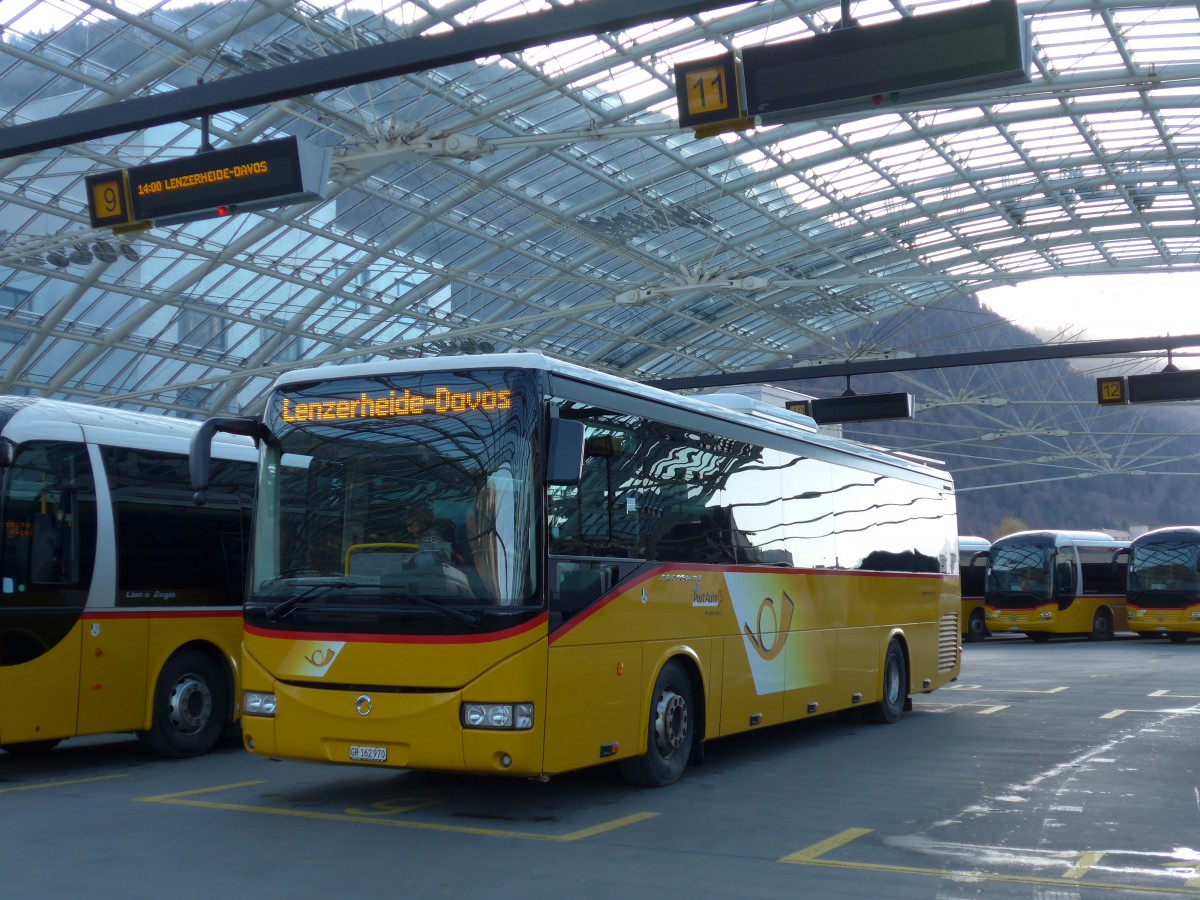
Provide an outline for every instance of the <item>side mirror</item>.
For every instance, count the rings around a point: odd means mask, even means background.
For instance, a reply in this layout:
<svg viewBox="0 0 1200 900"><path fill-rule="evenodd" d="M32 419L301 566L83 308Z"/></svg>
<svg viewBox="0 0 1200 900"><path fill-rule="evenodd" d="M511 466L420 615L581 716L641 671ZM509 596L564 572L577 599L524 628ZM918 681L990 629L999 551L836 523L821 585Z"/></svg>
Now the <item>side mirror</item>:
<svg viewBox="0 0 1200 900"><path fill-rule="evenodd" d="M581 482L585 447L585 428L583 422L555 418L549 421L549 436L545 480L548 485L576 485Z"/></svg>
<svg viewBox="0 0 1200 900"><path fill-rule="evenodd" d="M211 445L213 437L217 431L251 437L257 442L262 435L263 424L257 419L240 417L214 417L205 421L193 436L189 451L189 471L195 506L203 506L206 501L207 488L210 480L211 460Z"/></svg>

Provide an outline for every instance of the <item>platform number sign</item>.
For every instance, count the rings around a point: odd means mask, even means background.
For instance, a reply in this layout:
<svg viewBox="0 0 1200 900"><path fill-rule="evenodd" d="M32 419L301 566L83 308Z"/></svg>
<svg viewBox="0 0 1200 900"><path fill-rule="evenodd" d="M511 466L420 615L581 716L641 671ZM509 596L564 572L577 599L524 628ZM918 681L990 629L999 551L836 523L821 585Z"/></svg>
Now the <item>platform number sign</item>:
<svg viewBox="0 0 1200 900"><path fill-rule="evenodd" d="M744 118L737 64L734 54L730 52L719 57L693 61L678 65L675 69L676 91L680 125L684 127L694 127Z"/></svg>
<svg viewBox="0 0 1200 900"><path fill-rule="evenodd" d="M113 170L98 174L86 176L85 183L91 226L95 228L120 226L131 222L132 218L126 174L124 170Z"/></svg>
<svg viewBox="0 0 1200 900"><path fill-rule="evenodd" d="M1126 379L1122 377L1102 377L1097 379L1097 398L1099 405L1125 405L1129 403L1126 387Z"/></svg>

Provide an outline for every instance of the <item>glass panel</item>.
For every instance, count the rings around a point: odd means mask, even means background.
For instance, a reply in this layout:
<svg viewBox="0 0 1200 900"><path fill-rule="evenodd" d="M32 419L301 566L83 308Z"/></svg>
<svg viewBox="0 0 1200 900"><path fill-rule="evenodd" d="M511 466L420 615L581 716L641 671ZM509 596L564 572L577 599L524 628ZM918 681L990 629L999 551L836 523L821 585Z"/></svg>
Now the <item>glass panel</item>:
<svg viewBox="0 0 1200 900"><path fill-rule="evenodd" d="M992 546L985 584L989 604L1002 608L1008 600L1050 599L1052 587L1052 567L1053 549L1040 543L1018 542Z"/></svg>
<svg viewBox="0 0 1200 900"><path fill-rule="evenodd" d="M117 550L117 605L124 606L200 605L239 606L242 601L255 471L254 463L213 459L207 503L201 507L195 506L189 484L187 457L126 448L106 447L102 453L113 500Z"/></svg>
<svg viewBox="0 0 1200 900"><path fill-rule="evenodd" d="M541 405L533 374L521 371L462 371L327 381L284 391L273 396L266 421L275 434L262 469L254 567L255 600L270 604L287 601L286 614L303 609L310 618L329 605L409 613L441 610L443 623L477 624L477 616L446 611L453 606L509 608L541 604L536 591L535 467Z"/></svg>

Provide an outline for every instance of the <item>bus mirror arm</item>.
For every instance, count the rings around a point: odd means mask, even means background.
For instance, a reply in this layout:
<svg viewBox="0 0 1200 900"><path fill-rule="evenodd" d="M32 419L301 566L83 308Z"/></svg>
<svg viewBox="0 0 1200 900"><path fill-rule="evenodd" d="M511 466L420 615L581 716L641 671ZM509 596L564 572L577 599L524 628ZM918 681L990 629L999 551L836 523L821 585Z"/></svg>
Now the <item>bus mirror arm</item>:
<svg viewBox="0 0 1200 900"><path fill-rule="evenodd" d="M192 437L189 454L189 470L195 505L199 507L205 505L211 470L211 444L216 431L248 436L258 442L264 435L263 425L258 419L246 417L214 417L206 420Z"/></svg>
<svg viewBox="0 0 1200 900"><path fill-rule="evenodd" d="M554 418L550 420L545 480L548 485L577 485L581 482L585 444L585 427L581 421Z"/></svg>

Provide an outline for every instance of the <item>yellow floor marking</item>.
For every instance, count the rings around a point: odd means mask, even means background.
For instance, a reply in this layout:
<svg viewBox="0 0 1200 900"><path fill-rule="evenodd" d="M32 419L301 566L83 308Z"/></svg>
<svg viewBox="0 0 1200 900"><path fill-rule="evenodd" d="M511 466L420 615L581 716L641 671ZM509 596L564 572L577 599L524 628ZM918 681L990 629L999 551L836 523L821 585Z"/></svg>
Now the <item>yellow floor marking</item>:
<svg viewBox="0 0 1200 900"><path fill-rule="evenodd" d="M1127 710L1117 709L1104 714L1099 718L1104 719L1112 719L1118 717L1128 711Z"/></svg>
<svg viewBox="0 0 1200 900"><path fill-rule="evenodd" d="M872 829L851 828L829 838L780 859L781 862L798 863L804 863L813 861L825 853L849 843L858 838L870 833Z"/></svg>
<svg viewBox="0 0 1200 900"><path fill-rule="evenodd" d="M505 837L553 842L572 842L656 817L659 813L647 812L637 813L565 834L553 835L477 827L406 821L370 815L344 813L329 813L203 800L187 799L197 795L265 783L260 780L178 793L138 798L142 802L151 802L219 810L245 812L329 821L353 822L432 831Z"/></svg>
<svg viewBox="0 0 1200 900"><path fill-rule="evenodd" d="M979 715L988 715L993 714L1008 708L1008 705L998 705L977 711Z"/></svg>
<svg viewBox="0 0 1200 900"><path fill-rule="evenodd" d="M139 802L173 802L179 799L208 793L212 793L244 787L259 785L267 782L257 780L236 783L176 793L139 798Z"/></svg>
<svg viewBox="0 0 1200 900"><path fill-rule="evenodd" d="M57 781L0 788L0 794L57 787L62 786L117 779L130 777L124 774L109 775Z"/></svg>
<svg viewBox="0 0 1200 900"><path fill-rule="evenodd" d="M1168 688L1163 690L1158 690L1150 693L1146 696L1152 697L1167 696L1170 692Z"/></svg>
<svg viewBox="0 0 1200 900"><path fill-rule="evenodd" d="M1085 852L1080 854L1079 858L1073 866L1064 873L1064 878L1078 879L1083 877L1095 865L1096 865L1105 854L1102 850L1097 852Z"/></svg>
<svg viewBox="0 0 1200 900"><path fill-rule="evenodd" d="M1200 699L1200 695L1185 695L1175 694L1169 690L1161 690L1153 692L1147 695L1151 697L1169 697L1179 699Z"/></svg>

